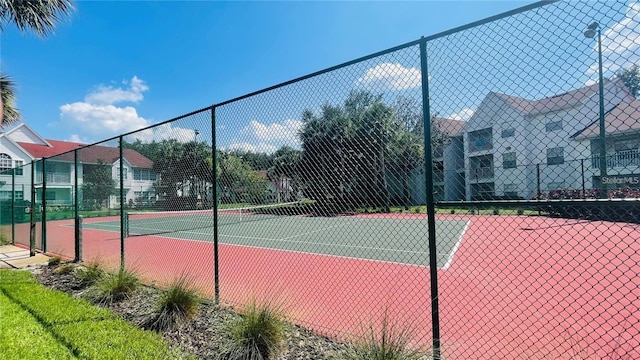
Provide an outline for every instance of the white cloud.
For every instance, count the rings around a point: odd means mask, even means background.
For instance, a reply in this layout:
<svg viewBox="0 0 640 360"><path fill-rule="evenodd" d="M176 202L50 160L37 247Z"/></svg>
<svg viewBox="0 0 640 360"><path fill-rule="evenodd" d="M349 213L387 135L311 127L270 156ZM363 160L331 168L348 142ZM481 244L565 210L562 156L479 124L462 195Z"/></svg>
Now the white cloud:
<svg viewBox="0 0 640 360"><path fill-rule="evenodd" d="M277 150L280 146L287 145L296 148L300 147L298 133L302 126L302 122L298 120L288 119L278 123L265 124L253 119L243 128L239 132L237 137L226 148L233 150L242 150L254 152L262 152L271 153Z"/></svg>
<svg viewBox="0 0 640 360"><path fill-rule="evenodd" d="M121 102L126 102L137 103L143 100L143 92L149 90L149 88L144 81L135 76L129 81L123 81L123 85L129 85L129 87L124 89L122 88L114 88L111 86L98 85L95 90L85 97L85 102L91 104L102 105L113 104Z"/></svg>
<svg viewBox="0 0 640 360"><path fill-rule="evenodd" d="M602 29L603 71L612 73L622 68L627 68L636 63L640 60L640 3L633 3L628 6L624 19L607 29ZM593 75L598 73L597 55L598 47L597 39L593 39L594 43L593 47L594 51L594 61L587 71L587 75Z"/></svg>
<svg viewBox="0 0 640 360"><path fill-rule="evenodd" d="M77 134L72 134L66 141L77 143L79 143L86 144L87 142L81 139L79 135Z"/></svg>
<svg viewBox="0 0 640 360"><path fill-rule="evenodd" d="M137 130L150 126L152 122L139 115L136 108L132 106L117 106L116 103L125 102L138 103L143 100L143 93L149 89L145 82L134 75L131 80L122 82L127 88L115 88L111 86L98 85L90 94L86 95L84 101L65 104L60 107L60 122L51 125L67 127L76 133L70 136L70 141L89 143ZM144 142L154 140L158 141L171 138L181 141L192 141L194 137L194 130L173 127L168 123L155 128L146 130L129 136L129 138L138 139Z"/></svg>
<svg viewBox="0 0 640 360"><path fill-rule="evenodd" d="M456 120L462 120L466 121L469 120L474 113L474 110L469 108L465 108L460 111L449 115L448 118Z"/></svg>
<svg viewBox="0 0 640 360"><path fill-rule="evenodd" d="M421 71L416 68L407 68L398 63L383 63L367 70L364 75L357 79L357 84L367 88L381 88L395 90L405 90L420 87L421 85Z"/></svg>
<svg viewBox="0 0 640 360"><path fill-rule="evenodd" d="M241 150L256 153L261 153L261 152L270 154L274 152L278 149L276 146L266 143L251 144L246 142L234 142L227 147L228 150Z"/></svg>
<svg viewBox="0 0 640 360"><path fill-rule="evenodd" d="M174 139L180 142L190 142L195 139L199 142L207 140L202 138L202 134L200 133L201 136L197 138L195 136L195 129L175 127L170 124L172 123L166 123L164 124L147 129L136 132L128 136L128 140L132 141L135 140L139 140L144 143L148 143L154 141L158 142L163 140Z"/></svg>

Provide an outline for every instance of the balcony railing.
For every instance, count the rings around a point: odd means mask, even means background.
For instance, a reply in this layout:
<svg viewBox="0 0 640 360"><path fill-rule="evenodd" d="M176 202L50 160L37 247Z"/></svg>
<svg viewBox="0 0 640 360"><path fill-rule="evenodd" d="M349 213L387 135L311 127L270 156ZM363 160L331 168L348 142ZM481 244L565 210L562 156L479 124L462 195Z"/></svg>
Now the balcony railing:
<svg viewBox="0 0 640 360"><path fill-rule="evenodd" d="M640 166L640 151L636 149L637 150L631 150L621 151L606 156L606 164L607 168L620 168L636 166ZM592 168L597 169L600 167L600 155L592 155Z"/></svg>
<svg viewBox="0 0 640 360"><path fill-rule="evenodd" d="M47 172L46 175L46 180L47 184L71 184L71 174L67 173L55 173ZM35 178L35 182L38 183L42 183L42 173L37 173Z"/></svg>
<svg viewBox="0 0 640 360"><path fill-rule="evenodd" d="M470 173L472 179L489 179L493 178L494 174L493 168L491 167L480 167L476 168L472 168L470 169L471 173L471 175Z"/></svg>

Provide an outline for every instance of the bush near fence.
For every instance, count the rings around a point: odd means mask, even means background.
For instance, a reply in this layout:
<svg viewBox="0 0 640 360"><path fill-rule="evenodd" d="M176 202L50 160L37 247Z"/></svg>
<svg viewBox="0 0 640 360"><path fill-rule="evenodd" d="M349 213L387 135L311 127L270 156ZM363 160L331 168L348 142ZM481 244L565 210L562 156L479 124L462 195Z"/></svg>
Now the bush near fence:
<svg viewBox="0 0 640 360"><path fill-rule="evenodd" d="M577 204L550 204L541 206L541 210L548 212L549 216L576 219L597 220L619 222L640 223L640 205L636 202L617 201L603 204L601 202L597 207ZM588 189L584 191L575 189L559 189L541 193L539 196L534 197L533 200L575 200L596 199L600 198L600 189ZM636 199L640 198L640 190L626 187L608 191L607 199Z"/></svg>

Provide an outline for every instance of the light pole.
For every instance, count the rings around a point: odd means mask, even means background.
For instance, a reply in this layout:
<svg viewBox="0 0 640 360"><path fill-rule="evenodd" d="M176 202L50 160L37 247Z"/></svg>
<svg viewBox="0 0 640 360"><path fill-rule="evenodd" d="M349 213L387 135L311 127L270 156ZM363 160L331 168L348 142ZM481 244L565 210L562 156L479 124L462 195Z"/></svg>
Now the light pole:
<svg viewBox="0 0 640 360"><path fill-rule="evenodd" d="M598 22L594 22L585 29L584 34L585 38L594 38L597 32L598 40L598 60L599 82L599 121L600 157L599 165L600 171L600 182L601 198L607 198L605 179L607 175L606 153L605 138L605 119L604 98L603 77L602 52L601 29Z"/></svg>

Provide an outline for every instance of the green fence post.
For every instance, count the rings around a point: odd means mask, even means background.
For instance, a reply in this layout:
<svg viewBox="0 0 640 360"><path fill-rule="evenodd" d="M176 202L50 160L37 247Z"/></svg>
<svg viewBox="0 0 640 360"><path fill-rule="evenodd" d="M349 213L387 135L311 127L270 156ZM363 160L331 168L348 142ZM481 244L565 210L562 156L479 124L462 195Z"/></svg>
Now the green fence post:
<svg viewBox="0 0 640 360"><path fill-rule="evenodd" d="M219 276L219 257L218 234L218 195L217 190L218 186L217 177L217 170L216 135L215 112L216 107L212 105L211 112L212 135L213 167L213 183L214 187L213 192L213 213L214 257L214 285L215 303L219 305L220 299Z"/></svg>
<svg viewBox="0 0 640 360"><path fill-rule="evenodd" d="M426 198L428 225L429 260L430 270L431 296L432 317L433 353L433 360L441 360L440 346L439 305L437 269L438 271L436 245L435 222L435 207L433 189L433 169L431 129L431 120L429 98L427 55L427 41L422 37L420 43L421 81L422 85L423 121L425 165L425 176Z"/></svg>
<svg viewBox="0 0 640 360"><path fill-rule="evenodd" d="M35 256L35 246L36 226L35 221L36 201L35 178L35 161L31 163L31 187L30 194L31 192L30 215L30 243L29 241L30 256Z"/></svg>
<svg viewBox="0 0 640 360"><path fill-rule="evenodd" d="M125 221L124 206L125 202L124 191L124 175L123 136L119 136L119 156L120 160L119 169L119 180L120 218L120 267L123 271L125 267Z"/></svg>
<svg viewBox="0 0 640 360"><path fill-rule="evenodd" d="M78 151L77 148L74 152L74 215L74 262L82 262L82 249L81 238L82 234L81 223L79 212L78 177Z"/></svg>
<svg viewBox="0 0 640 360"><path fill-rule="evenodd" d="M42 161L42 204L41 227L41 240L42 252L46 254L46 235L47 211L46 188L46 160L43 156Z"/></svg>
<svg viewBox="0 0 640 360"><path fill-rule="evenodd" d="M585 190L586 192L585 185L584 166L584 159L581 159L581 171L582 189L582 197L583 199L586 198L586 195Z"/></svg>
<svg viewBox="0 0 640 360"><path fill-rule="evenodd" d="M15 204L16 199L15 198L15 168L13 168L12 171L12 177L11 198L11 233L12 239L11 241L12 245L15 245L15 223L16 219ZM24 192L23 194L23 199L24 197Z"/></svg>

